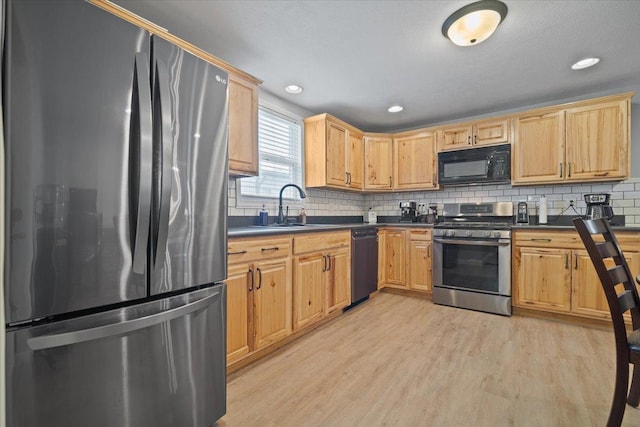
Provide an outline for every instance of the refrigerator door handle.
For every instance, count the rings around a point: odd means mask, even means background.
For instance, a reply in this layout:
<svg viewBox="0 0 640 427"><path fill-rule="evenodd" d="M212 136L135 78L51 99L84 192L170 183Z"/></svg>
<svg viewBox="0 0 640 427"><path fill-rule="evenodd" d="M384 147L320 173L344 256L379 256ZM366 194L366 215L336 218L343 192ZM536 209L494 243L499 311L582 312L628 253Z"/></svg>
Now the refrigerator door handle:
<svg viewBox="0 0 640 427"><path fill-rule="evenodd" d="M137 130L134 123L135 117L132 118L130 141L130 179L135 186L130 192L130 207L135 216L132 233L132 269L135 273L144 274L146 270L146 261L148 244L152 185L151 181L152 155L152 120L151 97L149 85L149 72L147 55L139 52L135 54L135 71L133 88L132 111L133 115L137 116ZM135 142L134 138L140 140ZM138 147L134 144L138 142Z"/></svg>
<svg viewBox="0 0 640 427"><path fill-rule="evenodd" d="M154 253L154 266L159 269L164 263L166 255L166 248L168 235L170 203L173 177L173 170L172 166L173 158L173 141L171 127L172 118L171 116L169 79L166 65L159 60L155 60L154 103L154 123L156 132L154 136L159 143L157 150L154 154L160 156L159 174L154 177L156 181L158 201L157 223Z"/></svg>
<svg viewBox="0 0 640 427"><path fill-rule="evenodd" d="M221 297L221 289L216 292L208 295L200 299L172 309L154 314L123 322L114 323L97 327L76 331L29 338L27 342L30 348L35 351L76 344L119 335L128 334L132 332L176 319L205 308Z"/></svg>

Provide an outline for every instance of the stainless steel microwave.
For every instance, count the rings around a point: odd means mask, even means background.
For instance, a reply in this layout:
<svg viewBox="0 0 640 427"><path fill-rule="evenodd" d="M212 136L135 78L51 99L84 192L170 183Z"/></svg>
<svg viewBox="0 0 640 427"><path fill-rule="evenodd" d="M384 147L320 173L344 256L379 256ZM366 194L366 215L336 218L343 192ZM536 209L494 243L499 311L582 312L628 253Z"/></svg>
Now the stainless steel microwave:
<svg viewBox="0 0 640 427"><path fill-rule="evenodd" d="M502 145L438 153L438 176L440 185L462 185L488 183L509 183L511 178L511 148L509 144Z"/></svg>

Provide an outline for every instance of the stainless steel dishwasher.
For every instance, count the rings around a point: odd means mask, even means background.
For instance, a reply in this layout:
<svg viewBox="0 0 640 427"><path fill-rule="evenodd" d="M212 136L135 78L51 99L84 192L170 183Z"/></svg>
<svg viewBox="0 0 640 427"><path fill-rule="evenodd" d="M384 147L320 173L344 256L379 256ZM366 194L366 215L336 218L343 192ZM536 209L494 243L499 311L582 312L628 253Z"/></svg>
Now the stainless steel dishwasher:
<svg viewBox="0 0 640 427"><path fill-rule="evenodd" d="M352 305L368 298L371 293L377 290L378 250L377 228L373 227L352 229L352 258L351 262L352 292Z"/></svg>

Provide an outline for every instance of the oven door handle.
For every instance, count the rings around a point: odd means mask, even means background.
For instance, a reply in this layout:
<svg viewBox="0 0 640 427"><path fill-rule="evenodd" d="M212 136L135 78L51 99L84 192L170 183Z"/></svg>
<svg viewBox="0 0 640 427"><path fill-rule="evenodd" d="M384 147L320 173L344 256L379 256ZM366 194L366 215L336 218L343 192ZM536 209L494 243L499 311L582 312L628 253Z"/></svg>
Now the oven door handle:
<svg viewBox="0 0 640 427"><path fill-rule="evenodd" d="M447 244L456 244L472 246L492 246L496 247L503 246L508 246L512 243L508 242L494 241L470 240L443 239L434 239L434 243Z"/></svg>

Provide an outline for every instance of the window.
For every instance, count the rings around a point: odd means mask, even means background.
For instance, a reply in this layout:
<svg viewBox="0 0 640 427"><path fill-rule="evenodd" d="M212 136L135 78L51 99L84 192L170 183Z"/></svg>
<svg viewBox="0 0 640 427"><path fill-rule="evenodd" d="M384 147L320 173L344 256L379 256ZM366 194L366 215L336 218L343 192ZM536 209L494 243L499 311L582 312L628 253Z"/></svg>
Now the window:
<svg viewBox="0 0 640 427"><path fill-rule="evenodd" d="M286 184L293 183L302 187L302 172L301 133L302 127L299 119L292 118L260 105L258 117L259 166L260 176L245 178L238 180L240 193L244 201L249 203L252 198L256 203L265 198L278 198L281 187ZM287 188L282 197L298 200L298 192L293 188Z"/></svg>

